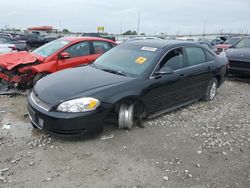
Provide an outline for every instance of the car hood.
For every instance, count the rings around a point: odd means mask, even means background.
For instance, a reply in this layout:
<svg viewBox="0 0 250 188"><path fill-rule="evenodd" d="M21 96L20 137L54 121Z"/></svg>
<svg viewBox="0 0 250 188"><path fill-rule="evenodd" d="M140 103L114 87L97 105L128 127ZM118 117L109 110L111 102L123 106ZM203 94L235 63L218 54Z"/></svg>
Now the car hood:
<svg viewBox="0 0 250 188"><path fill-rule="evenodd" d="M15 52L3 54L0 55L0 66L1 66L9 70L10 70L17 66L23 64L21 65L33 63L37 61L42 62L44 59L30 52L22 51L20 52Z"/></svg>
<svg viewBox="0 0 250 188"><path fill-rule="evenodd" d="M250 61L250 48L241 48L239 49L234 48L226 50L226 55L229 60L242 61Z"/></svg>
<svg viewBox="0 0 250 188"><path fill-rule="evenodd" d="M51 105L55 105L61 102L80 97L89 97L103 90L114 86L120 84L131 81L136 78L117 75L93 68L89 66L85 66L87 67L74 68L61 71L57 72L46 77L40 80L34 87L33 91L37 97L43 101L48 103Z"/></svg>

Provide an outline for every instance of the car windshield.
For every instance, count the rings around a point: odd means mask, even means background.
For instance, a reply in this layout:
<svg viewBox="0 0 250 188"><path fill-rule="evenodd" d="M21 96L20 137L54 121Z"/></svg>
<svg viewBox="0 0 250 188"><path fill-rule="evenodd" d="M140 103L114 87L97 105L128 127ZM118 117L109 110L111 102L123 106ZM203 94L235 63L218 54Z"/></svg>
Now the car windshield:
<svg viewBox="0 0 250 188"><path fill-rule="evenodd" d="M238 42L235 46L235 48L250 48L250 38L244 38Z"/></svg>
<svg viewBox="0 0 250 188"><path fill-rule="evenodd" d="M99 69L106 71L128 76L138 76L144 72L152 63L154 59L159 52L160 51L158 48L150 47L141 47L133 45L123 45L112 49L101 56L94 62L93 66L94 66Z"/></svg>
<svg viewBox="0 0 250 188"><path fill-rule="evenodd" d="M34 53L41 56L46 57L50 56L51 55L57 51L70 43L70 41L65 41L67 40L58 39L60 40L56 40L48 43L40 47L33 51L33 53Z"/></svg>
<svg viewBox="0 0 250 188"><path fill-rule="evenodd" d="M239 39L237 38L229 38L223 43L228 44L232 44L232 45L236 43Z"/></svg>

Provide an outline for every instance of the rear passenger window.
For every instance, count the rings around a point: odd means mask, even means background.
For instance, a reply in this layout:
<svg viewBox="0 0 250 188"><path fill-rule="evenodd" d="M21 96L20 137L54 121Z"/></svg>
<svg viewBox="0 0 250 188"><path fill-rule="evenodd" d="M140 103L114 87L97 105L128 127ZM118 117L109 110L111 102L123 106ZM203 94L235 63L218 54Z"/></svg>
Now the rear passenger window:
<svg viewBox="0 0 250 188"><path fill-rule="evenodd" d="M187 47L186 50L188 61L189 66L197 65L202 63L206 62L206 59L203 49L196 47Z"/></svg>
<svg viewBox="0 0 250 188"><path fill-rule="evenodd" d="M164 67L167 66L165 67L170 67L171 69L176 70L180 69L184 67L183 55L182 48L179 48L175 49L169 52L164 58L160 65L160 68Z"/></svg>
<svg viewBox="0 0 250 188"><path fill-rule="evenodd" d="M215 58L214 55L207 51L206 50L207 61L214 61Z"/></svg>
<svg viewBox="0 0 250 188"><path fill-rule="evenodd" d="M107 42L99 41L94 41L93 43L95 54L102 54L111 49L111 45Z"/></svg>

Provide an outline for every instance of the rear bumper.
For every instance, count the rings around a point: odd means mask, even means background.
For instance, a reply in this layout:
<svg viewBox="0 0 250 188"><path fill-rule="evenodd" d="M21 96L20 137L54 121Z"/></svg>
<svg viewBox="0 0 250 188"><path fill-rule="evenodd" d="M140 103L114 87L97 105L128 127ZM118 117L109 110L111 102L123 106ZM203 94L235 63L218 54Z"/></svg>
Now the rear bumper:
<svg viewBox="0 0 250 188"><path fill-rule="evenodd" d="M249 69L243 68L230 67L228 70L228 73L231 74L233 74L246 75L250 76L250 67Z"/></svg>
<svg viewBox="0 0 250 188"><path fill-rule="evenodd" d="M88 134L102 131L105 124L105 120L109 113L113 105L106 104L102 104L97 110L89 112L79 113L67 113L51 111L46 111L42 109L33 103L29 95L28 97L28 106L29 114L31 121L34 125L40 129L50 133L54 135L66 137L81 136Z"/></svg>
<svg viewBox="0 0 250 188"><path fill-rule="evenodd" d="M229 61L229 64L228 73L235 74L250 75L250 62L246 61L231 61L233 60Z"/></svg>

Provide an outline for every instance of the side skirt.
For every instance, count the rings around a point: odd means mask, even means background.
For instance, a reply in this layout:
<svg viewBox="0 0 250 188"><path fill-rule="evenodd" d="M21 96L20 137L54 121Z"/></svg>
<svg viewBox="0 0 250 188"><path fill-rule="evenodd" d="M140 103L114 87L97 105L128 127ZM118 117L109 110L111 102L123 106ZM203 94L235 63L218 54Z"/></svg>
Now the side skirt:
<svg viewBox="0 0 250 188"><path fill-rule="evenodd" d="M195 99L190 101L189 101L179 105L171 107L172 108L168 108L154 113L149 115L147 118L148 119L150 119L161 115L171 111L187 105L195 102L199 100L200 99Z"/></svg>

